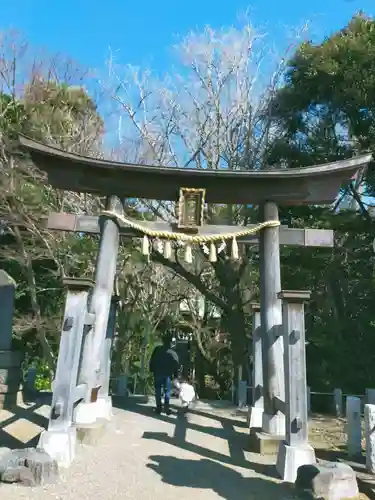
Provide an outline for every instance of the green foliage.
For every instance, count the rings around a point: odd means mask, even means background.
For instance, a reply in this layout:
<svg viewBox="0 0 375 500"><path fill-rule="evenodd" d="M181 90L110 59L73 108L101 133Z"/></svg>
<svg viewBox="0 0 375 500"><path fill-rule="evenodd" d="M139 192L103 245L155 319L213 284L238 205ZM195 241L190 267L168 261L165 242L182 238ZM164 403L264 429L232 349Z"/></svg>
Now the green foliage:
<svg viewBox="0 0 375 500"><path fill-rule="evenodd" d="M316 391L341 387L348 392L363 393L364 388L375 385L375 377L371 367L374 342L373 307L375 299L374 267L375 261L372 243L375 236L375 229L372 217L363 202L358 212L319 207L304 207L284 209L281 214L283 223L296 227L317 227L333 229L335 233L335 246L332 250L283 248L282 253L283 288L312 289L312 301L308 304L306 322L308 339L307 356L309 383ZM373 69L375 65L375 20L357 14L344 29L319 44L305 43L301 45L289 63L284 86L276 96L273 105L274 118L284 132L273 145L270 163L284 162L291 166L303 166L332 161L364 151L375 149L375 79ZM374 191L373 170L371 165L362 184L364 193L372 195Z"/></svg>
<svg viewBox="0 0 375 500"><path fill-rule="evenodd" d="M38 369L35 380L35 389L39 391L51 391L51 383L52 381L51 374L50 370L48 366L45 362L41 362L38 366Z"/></svg>

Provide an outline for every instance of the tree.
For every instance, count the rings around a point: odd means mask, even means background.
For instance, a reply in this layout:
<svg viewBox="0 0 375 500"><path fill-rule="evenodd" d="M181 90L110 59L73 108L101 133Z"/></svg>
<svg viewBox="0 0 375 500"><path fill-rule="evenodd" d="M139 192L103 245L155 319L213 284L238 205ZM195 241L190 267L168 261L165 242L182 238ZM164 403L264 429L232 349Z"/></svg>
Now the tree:
<svg viewBox="0 0 375 500"><path fill-rule="evenodd" d="M335 230L335 248L330 252L322 250L283 250L283 280L287 287L298 288L302 285L313 290L307 321L309 344L307 357L310 382L315 388L342 387L347 391L360 392L374 380L371 370L371 360L364 354L370 352L374 337L372 305L375 299L373 272L375 262L372 245L375 234L371 211L372 199L362 195L373 196L373 164L364 175L359 176L348 186L344 186L341 195L332 207L309 207L284 209L281 215L283 223L301 227L305 225L330 228ZM288 63L284 86L276 93L271 112L281 133L273 145L270 161L276 164L285 162L293 166L302 166L337 160L374 148L374 112L375 108L374 77L371 67L375 64L375 21L359 13L344 28L318 44L302 43ZM343 211L342 200L349 195L353 200L349 208L358 207L359 211Z"/></svg>
<svg viewBox="0 0 375 500"><path fill-rule="evenodd" d="M285 85L278 92L273 104L272 115L279 122L284 133L274 145L273 162L279 162L282 158L292 166L308 165L312 159L317 163L350 156L356 153L373 149L375 142L375 79L372 69L375 63L375 20L360 13L353 17L347 26L319 44L308 42L302 43L289 62L285 77ZM373 195L372 176L372 168L367 177L366 187L368 194ZM358 190L359 183L353 186Z"/></svg>
<svg viewBox="0 0 375 500"><path fill-rule="evenodd" d="M67 274L74 274L83 269L88 273L93 254L93 246L90 240L83 242L78 235L56 235L44 229L43 219L48 212L67 208L74 212L84 209L88 205L100 207L100 200L71 193L58 193L46 185L44 175L18 154L16 137L18 133L24 133L47 142L57 143L64 147L88 154L96 154L99 149L103 124L96 111L96 107L83 89L71 88L67 83L58 81L57 76L59 70L56 59L51 60L49 68L43 67L35 59L29 72L28 46L17 37L4 36L0 48L0 145L0 215L4 222L1 241L3 247L1 266L10 271L18 284L17 292L15 333L20 342L24 343L36 353L35 346L41 348L41 355L53 370L56 350L59 340L58 334L62 302L62 287L61 278ZM80 245L82 254L71 260L72 253Z"/></svg>
<svg viewBox="0 0 375 500"><path fill-rule="evenodd" d="M149 71L142 72L129 67L125 72L110 61L110 73L114 81L112 94L121 118L125 143L138 145L132 151L138 157L128 158L142 162L176 166L216 169L227 168L235 170L263 168L267 164L268 151L277 131L273 127L269 109L271 98L277 89L282 72L282 65L277 61L270 70L270 60L267 46L262 35L256 32L249 23L239 29L233 28L217 31L207 27L202 33L190 33L176 48L181 65L180 70L161 81L153 77ZM246 337L250 324L248 304L257 292L257 274L250 264L255 261L250 247L242 251L241 261L237 263L231 262L225 257L225 252L219 254L217 262L211 264L201 248L197 249L194 266L188 266L183 263L180 250L176 246L173 260L166 260L159 254L153 254L153 259L167 266L189 283L222 311L225 328L229 333L235 365L245 364L248 341ZM248 224L257 212L251 207L227 206L208 206L207 223ZM148 207L160 218L174 219L174 205L149 203Z"/></svg>

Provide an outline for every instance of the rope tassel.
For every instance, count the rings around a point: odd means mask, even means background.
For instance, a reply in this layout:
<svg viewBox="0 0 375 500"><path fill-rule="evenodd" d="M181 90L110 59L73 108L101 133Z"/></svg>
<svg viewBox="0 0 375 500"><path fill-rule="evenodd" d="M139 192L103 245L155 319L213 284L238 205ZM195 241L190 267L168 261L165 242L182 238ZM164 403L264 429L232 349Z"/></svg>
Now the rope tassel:
<svg viewBox="0 0 375 500"><path fill-rule="evenodd" d="M164 247L164 256L166 259L170 259L172 254L172 250L171 241L167 239L165 242Z"/></svg>
<svg viewBox="0 0 375 500"><path fill-rule="evenodd" d="M215 242L211 242L210 246L209 261L212 262L216 262L217 260L217 254L216 247L214 243Z"/></svg>
<svg viewBox="0 0 375 500"><path fill-rule="evenodd" d="M239 256L239 252L238 245L236 237L233 237L232 242L231 252L231 256L233 260L238 260Z"/></svg>
<svg viewBox="0 0 375 500"><path fill-rule="evenodd" d="M157 251L162 254L163 254L164 248L163 248L164 246L162 241L160 240L158 240L157 243Z"/></svg>
<svg viewBox="0 0 375 500"><path fill-rule="evenodd" d="M145 234L142 241L142 254L148 256L149 254L149 240L147 236Z"/></svg>
<svg viewBox="0 0 375 500"><path fill-rule="evenodd" d="M185 262L191 264L192 262L192 248L190 244L191 243L187 243L185 249Z"/></svg>

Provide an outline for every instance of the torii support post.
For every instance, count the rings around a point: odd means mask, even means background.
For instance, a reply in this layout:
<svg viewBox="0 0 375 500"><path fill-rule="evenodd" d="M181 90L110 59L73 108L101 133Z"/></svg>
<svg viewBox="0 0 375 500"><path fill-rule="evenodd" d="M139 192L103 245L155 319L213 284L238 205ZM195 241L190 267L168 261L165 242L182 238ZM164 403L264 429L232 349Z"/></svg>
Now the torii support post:
<svg viewBox="0 0 375 500"><path fill-rule="evenodd" d="M285 357L286 418L286 439L280 444L276 467L278 472L283 480L292 483L296 480L298 468L303 465L316 464L314 449L308 444L308 419L307 396L305 337L304 302L310 299L310 291L282 291L277 296L282 300L283 330Z"/></svg>
<svg viewBox="0 0 375 500"><path fill-rule="evenodd" d="M86 428L96 428L100 424L111 419L112 411L111 399L105 387L101 393L99 391L104 382L104 377L109 361L102 358L105 350L107 358L111 355L105 347L108 321L110 315L111 301L113 293L120 236L117 221L107 215L100 216L100 227L101 231L100 246L96 265L94 289L89 307L89 311L95 315L92 331L85 338L81 367L77 381L82 384L87 384L90 390L85 402L77 407L75 415L75 423L77 427ZM106 209L121 215L123 211L123 205L118 197L113 196L108 199Z"/></svg>
<svg viewBox="0 0 375 500"><path fill-rule="evenodd" d="M93 317L88 313L87 308L89 293L93 286L93 282L87 279L73 278L65 278L64 283L68 290L61 333L58 360L53 385L53 392L51 410L48 429L41 434L38 447L45 450L50 456L58 462L59 466L68 467L74 459L76 444L76 429L72 425L74 408L76 404L85 399L88 388L86 384L77 385L77 380L84 334L84 330L90 327Z"/></svg>
<svg viewBox="0 0 375 500"><path fill-rule="evenodd" d="M277 294L281 291L279 227L269 227L262 230L260 234L260 293L262 340L262 354L264 410L262 424L262 431L269 436L279 439L285 435L285 416L276 403L285 403L285 397L283 351L283 339L281 334L282 314L282 306ZM260 206L262 221L279 220L278 208L275 203L268 202Z"/></svg>
<svg viewBox="0 0 375 500"><path fill-rule="evenodd" d="M254 303L252 306L253 318L252 341L252 352L253 358L252 375L253 397L252 405L249 409L249 424L250 432L259 431L262 427L262 421L264 408L263 397L263 381L262 358L262 348L260 310L260 305Z"/></svg>

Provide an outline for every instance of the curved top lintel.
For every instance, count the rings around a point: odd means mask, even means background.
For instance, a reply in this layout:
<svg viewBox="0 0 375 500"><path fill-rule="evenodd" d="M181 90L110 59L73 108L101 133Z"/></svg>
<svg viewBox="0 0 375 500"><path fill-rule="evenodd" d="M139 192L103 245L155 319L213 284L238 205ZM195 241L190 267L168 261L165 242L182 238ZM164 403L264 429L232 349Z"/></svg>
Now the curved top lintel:
<svg viewBox="0 0 375 500"><path fill-rule="evenodd" d="M333 201L343 182L347 182L360 169L366 166L373 159L370 153L325 164L301 168L285 169L237 170L221 169L217 170L184 168L116 162L88 157L64 151L55 147L41 143L24 136L19 136L21 147L29 153L35 165L42 170L47 172L50 182L54 187L76 191L83 191L107 195L114 194L125 197L177 200L179 187L205 187L207 191L206 196L207 201L219 203L253 203L268 199L284 204L329 203Z"/></svg>

